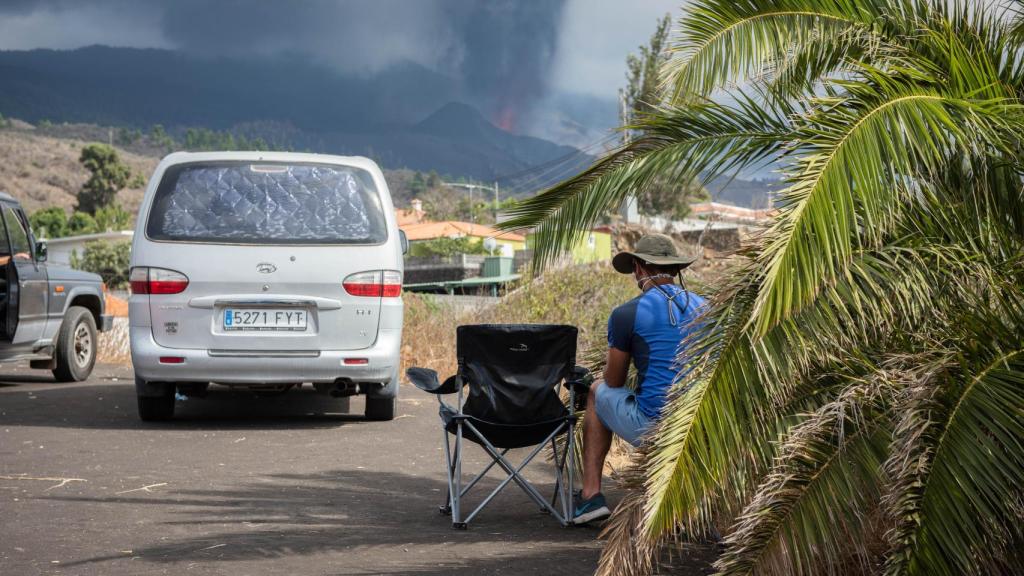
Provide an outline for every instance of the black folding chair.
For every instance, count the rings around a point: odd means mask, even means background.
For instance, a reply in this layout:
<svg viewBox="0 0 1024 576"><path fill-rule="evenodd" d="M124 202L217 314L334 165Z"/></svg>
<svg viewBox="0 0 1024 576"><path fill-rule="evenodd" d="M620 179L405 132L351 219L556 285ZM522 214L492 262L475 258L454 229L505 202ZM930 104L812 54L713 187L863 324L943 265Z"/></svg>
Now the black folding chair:
<svg viewBox="0 0 1024 576"><path fill-rule="evenodd" d="M437 395L444 434L448 494L440 512L451 515L453 528L462 529L511 482L517 484L544 512L551 513L563 526L572 522L573 467L569 465L574 459L575 394L589 386L589 375L585 369L575 366L577 330L573 325L466 325L457 328L457 373L440 384L436 371L422 368L409 368L406 376L421 390ZM522 474L523 470L547 444L552 447L556 472L555 490L549 503ZM463 498L496 465L508 475L473 511L464 517L461 505ZM491 462L464 487L462 481L463 439L479 444L491 458ZM505 457L512 448L535 447L517 466ZM559 395L559 384L564 382L569 391L569 403L565 405ZM455 407L445 403L441 395L458 394ZM468 396L463 403L463 389L468 385ZM566 438L560 447L556 439L562 435Z"/></svg>

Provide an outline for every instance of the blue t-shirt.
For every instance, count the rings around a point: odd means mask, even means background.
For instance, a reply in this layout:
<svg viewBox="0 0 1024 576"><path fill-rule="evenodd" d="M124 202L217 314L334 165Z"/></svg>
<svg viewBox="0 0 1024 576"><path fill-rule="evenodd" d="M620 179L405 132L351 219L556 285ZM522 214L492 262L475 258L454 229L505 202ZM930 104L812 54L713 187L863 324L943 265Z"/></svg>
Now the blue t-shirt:
<svg viewBox="0 0 1024 576"><path fill-rule="evenodd" d="M660 285L670 295L680 294L670 303L663 292L656 287L651 288L636 298L616 308L611 314L608 324L608 343L610 347L630 353L638 375L636 398L640 410L650 418L657 418L666 400L668 391L678 373L677 356L680 344L690 333L690 324L701 312L705 300L696 294L689 293L689 302L682 288L674 284ZM668 307L672 305L676 324L672 324Z"/></svg>

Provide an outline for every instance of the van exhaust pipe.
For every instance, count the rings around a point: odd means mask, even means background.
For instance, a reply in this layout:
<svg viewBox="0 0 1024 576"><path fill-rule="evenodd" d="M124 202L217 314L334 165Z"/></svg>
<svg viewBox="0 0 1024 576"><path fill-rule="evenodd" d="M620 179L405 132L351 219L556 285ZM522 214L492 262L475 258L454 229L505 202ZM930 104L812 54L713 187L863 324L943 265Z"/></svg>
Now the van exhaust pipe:
<svg viewBox="0 0 1024 576"><path fill-rule="evenodd" d="M315 390L319 393L325 393L334 398L340 398L353 396L358 393L358 385L349 378L339 378L332 383L320 383L314 384Z"/></svg>

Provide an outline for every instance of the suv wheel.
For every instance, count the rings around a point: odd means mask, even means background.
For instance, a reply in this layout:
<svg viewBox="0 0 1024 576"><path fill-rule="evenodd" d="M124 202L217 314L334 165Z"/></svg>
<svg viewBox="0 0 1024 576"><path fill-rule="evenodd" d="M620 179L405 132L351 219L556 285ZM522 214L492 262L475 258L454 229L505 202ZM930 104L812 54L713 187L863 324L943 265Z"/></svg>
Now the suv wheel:
<svg viewBox="0 0 1024 576"><path fill-rule="evenodd" d="M365 415L366 419L377 421L389 421L395 418L397 398L377 398L366 396Z"/></svg>
<svg viewBox="0 0 1024 576"><path fill-rule="evenodd" d="M138 411L140 419L147 422L156 421L165 421L173 418L175 407L176 386L172 384L163 384L160 396L148 396L138 395Z"/></svg>
<svg viewBox="0 0 1024 576"><path fill-rule="evenodd" d="M55 358L56 366L52 372L58 382L71 382L82 381L88 378L92 371L96 359L97 339L96 324L91 312L86 308L78 306L72 306L67 310L59 332L55 352Z"/></svg>

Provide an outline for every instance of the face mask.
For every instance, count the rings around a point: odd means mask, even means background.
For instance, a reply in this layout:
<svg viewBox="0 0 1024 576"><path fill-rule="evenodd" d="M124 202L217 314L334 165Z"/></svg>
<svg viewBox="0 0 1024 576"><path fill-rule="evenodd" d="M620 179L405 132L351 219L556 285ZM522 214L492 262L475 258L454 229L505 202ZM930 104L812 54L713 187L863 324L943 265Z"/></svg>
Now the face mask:
<svg viewBox="0 0 1024 576"><path fill-rule="evenodd" d="M681 270L679 273L679 279L682 290L672 295L658 283L653 283L654 279L674 279L673 275L662 273L642 276L637 279L637 286L643 292L648 283L652 283L654 287L666 297L667 310L670 326L677 326L679 322L676 313L675 308L680 307L684 317L688 313L690 302L690 295L683 284ZM676 297L680 296L681 294L685 295L685 304L681 305L676 301Z"/></svg>

